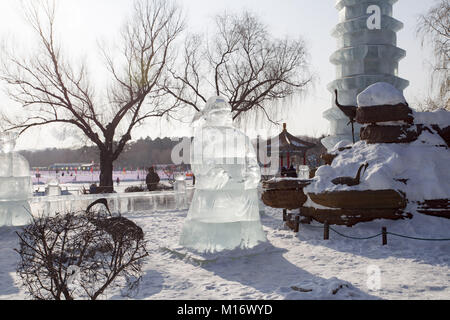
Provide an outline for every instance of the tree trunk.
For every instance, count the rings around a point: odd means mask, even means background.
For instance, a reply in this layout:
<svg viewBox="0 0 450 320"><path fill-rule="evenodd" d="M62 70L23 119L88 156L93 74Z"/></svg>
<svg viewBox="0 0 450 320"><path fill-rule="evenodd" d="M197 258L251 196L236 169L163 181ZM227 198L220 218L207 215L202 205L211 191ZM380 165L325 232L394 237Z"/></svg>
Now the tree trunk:
<svg viewBox="0 0 450 320"><path fill-rule="evenodd" d="M101 192L104 193L112 193L114 190L113 185L114 187L113 180L113 157L112 152L106 151L101 151L100 154L100 184Z"/></svg>

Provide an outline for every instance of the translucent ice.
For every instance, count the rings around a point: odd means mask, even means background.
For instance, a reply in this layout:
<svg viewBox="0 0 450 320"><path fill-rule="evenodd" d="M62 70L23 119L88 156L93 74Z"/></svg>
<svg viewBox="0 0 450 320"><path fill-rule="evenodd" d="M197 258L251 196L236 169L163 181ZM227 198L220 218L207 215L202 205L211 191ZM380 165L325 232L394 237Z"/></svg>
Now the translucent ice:
<svg viewBox="0 0 450 320"><path fill-rule="evenodd" d="M45 194L48 196L60 196L62 193L62 191L58 180L57 179L53 179L48 183L46 188L45 190Z"/></svg>
<svg viewBox="0 0 450 320"><path fill-rule="evenodd" d="M339 12L339 22L332 34L337 39L338 49L331 57L331 61L336 67L336 80L329 84L328 89L333 93L332 108L324 112L324 117L331 122L330 136L322 140L322 144L330 151L338 141L347 140L352 141L352 135L351 126L347 125L349 119L338 109L334 102L334 91L339 90L339 104L357 106L357 95L374 83L381 82L389 83L402 92L410 83L398 76L399 61L406 56L406 51L397 47L397 32L402 29L403 24L392 17L394 0L373 0L369 1L343 0L336 0L336 7ZM380 23L379 28L369 28L369 22L374 17L373 10L369 7L378 7L380 15L375 17ZM359 137L360 126L356 124L355 129L356 137Z"/></svg>
<svg viewBox="0 0 450 320"><path fill-rule="evenodd" d="M0 133L0 226L20 226L29 223L31 216L31 210L28 201L31 196L32 188L31 177L29 171L29 165L26 159L17 153L13 152L15 145L16 135L12 133Z"/></svg>
<svg viewBox="0 0 450 320"><path fill-rule="evenodd" d="M256 154L249 138L241 131L233 127L231 111L231 107L224 98L214 97L209 99L203 111L195 119L203 121L202 125L197 126L191 150L191 167L196 178L195 193L182 232L180 242L182 246L202 252L213 252L238 248L252 248L260 242L265 242L266 238L261 225L259 213L259 205L257 189L261 176Z"/></svg>
<svg viewBox="0 0 450 320"><path fill-rule="evenodd" d="M186 182L184 174L175 174L174 190L175 194L175 199L177 206L178 209L185 209L187 206Z"/></svg>

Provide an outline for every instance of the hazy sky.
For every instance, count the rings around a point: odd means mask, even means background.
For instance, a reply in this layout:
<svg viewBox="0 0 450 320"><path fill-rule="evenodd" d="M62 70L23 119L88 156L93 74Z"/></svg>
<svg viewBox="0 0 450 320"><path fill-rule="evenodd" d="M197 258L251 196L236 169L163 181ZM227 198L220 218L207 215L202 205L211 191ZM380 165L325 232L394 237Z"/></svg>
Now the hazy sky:
<svg viewBox="0 0 450 320"><path fill-rule="evenodd" d="M307 98L293 106L294 114L290 114L284 119L292 133L299 134L319 135L328 132L328 121L322 118L322 113L331 106L331 95L326 89L326 85L335 79L335 68L329 61L330 55L337 49L335 40L331 35L331 31L338 22L338 13L334 6L335 0L229 0L225 1L201 0L180 1L187 14L188 31L206 31L213 16L225 9L236 13L246 8L259 15L275 36L283 37L287 35L293 38L301 36L307 41L310 55L311 70L317 75L316 87L309 92ZM59 6L58 17L58 31L64 38L64 46L70 53L72 57L98 55L97 40L113 41L132 7L132 0L57 0ZM400 62L399 76L410 81L410 87L405 91L405 95L410 104L428 94L429 82L429 70L426 62L429 58L429 51L421 48L421 44L415 33L418 15L428 10L433 4L435 0L399 0L394 7L394 17L404 23L404 29L398 33L398 46L407 51L407 57ZM0 0L0 37L18 42L25 48L33 41L21 14L20 0ZM41 129L32 131L20 138L18 142L18 149L72 146L74 142L69 138L63 142L57 129ZM180 136L189 133L188 127L180 125L169 125L156 121L139 129L134 135L134 139L144 136ZM0 109L10 108L14 105L4 95L0 95ZM0 89L4 89L4 84L0 82Z"/></svg>

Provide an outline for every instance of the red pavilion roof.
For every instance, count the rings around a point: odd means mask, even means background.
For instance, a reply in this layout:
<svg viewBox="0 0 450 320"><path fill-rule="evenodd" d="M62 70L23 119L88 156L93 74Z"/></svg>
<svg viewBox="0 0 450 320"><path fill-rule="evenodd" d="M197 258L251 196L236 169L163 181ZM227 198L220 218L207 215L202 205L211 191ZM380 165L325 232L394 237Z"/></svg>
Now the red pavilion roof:
<svg viewBox="0 0 450 320"><path fill-rule="evenodd" d="M291 154L299 153L303 153L310 149L315 147L316 145L310 142L305 141L294 136L288 132L286 124L283 124L283 130L278 136L278 143L279 153L293 153ZM272 139L267 140L267 147L269 150L275 147L271 145Z"/></svg>

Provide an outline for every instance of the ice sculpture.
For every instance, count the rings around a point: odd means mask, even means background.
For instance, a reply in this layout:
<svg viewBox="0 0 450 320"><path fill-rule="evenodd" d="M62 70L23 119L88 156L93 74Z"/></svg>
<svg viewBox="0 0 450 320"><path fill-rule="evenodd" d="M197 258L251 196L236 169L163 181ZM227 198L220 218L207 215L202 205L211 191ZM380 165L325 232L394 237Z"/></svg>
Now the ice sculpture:
<svg viewBox="0 0 450 320"><path fill-rule="evenodd" d="M28 201L32 194L32 184L28 161L22 156L14 151L17 135L13 133L0 133L0 226L20 226L28 224L31 219L31 210Z"/></svg>
<svg viewBox="0 0 450 320"><path fill-rule="evenodd" d="M241 131L233 127L232 120L231 107L225 99L220 97L213 97L207 101L205 108L193 119L197 125L194 134L194 138L191 148L191 167L196 178L195 193L181 234L180 245L201 252L217 252L239 248L245 249L254 247L260 242L265 242L266 238L261 225L259 213L259 202L257 190L261 175L255 151L248 137ZM196 120L203 121L200 126Z"/></svg>
<svg viewBox="0 0 450 320"><path fill-rule="evenodd" d="M378 82L388 82L402 92L410 83L398 77L398 71L399 61L407 55L405 51L397 47L397 32L403 28L403 24L392 17L393 13L393 5L398 0L336 0L336 7L339 11L339 23L333 32L333 36L337 38L339 50L331 56L331 61L336 67L337 80L333 81L327 88L333 93L336 88L339 92L339 102L343 105L357 105L357 95L369 86ZM347 125L348 119L335 105L333 96L332 108L324 112L324 117L331 122L330 136L322 140L322 144L330 151L341 140L352 141L351 127ZM359 137L360 125L355 126L356 137Z"/></svg>
<svg viewBox="0 0 450 320"><path fill-rule="evenodd" d="M63 193L62 192L59 182L57 178L55 178L48 182L46 187L45 190L45 195L48 196L59 196Z"/></svg>
<svg viewBox="0 0 450 320"><path fill-rule="evenodd" d="M177 173L173 175L175 179L174 185L175 199L177 207L177 209L184 209L187 207L186 178L185 174L183 173Z"/></svg>

